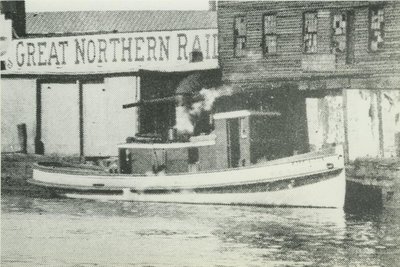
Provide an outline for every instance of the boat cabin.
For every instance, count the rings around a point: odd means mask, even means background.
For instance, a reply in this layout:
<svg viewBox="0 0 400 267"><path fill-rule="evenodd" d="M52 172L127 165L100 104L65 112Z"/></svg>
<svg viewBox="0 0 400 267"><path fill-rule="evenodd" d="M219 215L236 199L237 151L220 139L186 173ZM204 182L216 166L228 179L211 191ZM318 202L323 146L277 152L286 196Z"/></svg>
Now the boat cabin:
<svg viewBox="0 0 400 267"><path fill-rule="evenodd" d="M280 125L281 115L277 112L267 112L243 110L213 114L214 131L207 135L191 136L187 142L164 141L153 139L136 139L118 146L119 152L119 173L149 175L159 175L171 173L182 173L217 170L247 166L260 162L288 156L278 145L283 143Z"/></svg>

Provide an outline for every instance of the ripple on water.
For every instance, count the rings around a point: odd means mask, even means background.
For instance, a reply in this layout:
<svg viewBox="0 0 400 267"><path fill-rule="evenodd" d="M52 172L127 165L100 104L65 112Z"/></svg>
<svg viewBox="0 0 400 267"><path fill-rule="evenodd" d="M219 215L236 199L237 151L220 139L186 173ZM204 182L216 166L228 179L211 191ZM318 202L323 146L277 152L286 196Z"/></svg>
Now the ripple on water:
<svg viewBox="0 0 400 267"><path fill-rule="evenodd" d="M398 260L400 239L399 234L398 215L371 214L362 216L329 210L198 205L120 202L102 202L65 199L38 199L26 197L2 196L2 265L7 266L192 266L392 266Z"/></svg>

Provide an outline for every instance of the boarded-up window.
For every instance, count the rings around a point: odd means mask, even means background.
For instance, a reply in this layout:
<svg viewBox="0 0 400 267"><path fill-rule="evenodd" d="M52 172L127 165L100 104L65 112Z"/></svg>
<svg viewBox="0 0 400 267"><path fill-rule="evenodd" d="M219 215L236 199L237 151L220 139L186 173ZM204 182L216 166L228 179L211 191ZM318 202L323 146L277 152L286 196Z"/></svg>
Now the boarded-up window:
<svg viewBox="0 0 400 267"><path fill-rule="evenodd" d="M277 46L276 15L274 14L263 15L263 26L264 24L263 31L263 41L264 53L267 54L272 54L277 53Z"/></svg>
<svg viewBox="0 0 400 267"><path fill-rule="evenodd" d="M370 26L369 47L371 51L377 51L381 49L382 49L384 42L384 11L383 7L371 7L370 12Z"/></svg>
<svg viewBox="0 0 400 267"><path fill-rule="evenodd" d="M332 46L334 54L335 53L343 53L346 51L347 43L347 20L348 22L347 13L345 12L340 12L342 13L334 14L333 19L332 31L333 33L332 42L333 40Z"/></svg>
<svg viewBox="0 0 400 267"><path fill-rule="evenodd" d="M317 32L318 20L318 16L317 12L308 12L304 14L304 52L307 53L313 53L317 52Z"/></svg>
<svg viewBox="0 0 400 267"><path fill-rule="evenodd" d="M354 61L354 50L353 31L354 11L340 11L333 14L332 21L332 26L331 30L332 34L332 53L337 55L336 59L338 63L339 62L344 59L346 64L352 64Z"/></svg>
<svg viewBox="0 0 400 267"><path fill-rule="evenodd" d="M239 17L235 17L234 24L234 50L235 56L243 56L245 55L246 43L246 21L244 16L237 16Z"/></svg>

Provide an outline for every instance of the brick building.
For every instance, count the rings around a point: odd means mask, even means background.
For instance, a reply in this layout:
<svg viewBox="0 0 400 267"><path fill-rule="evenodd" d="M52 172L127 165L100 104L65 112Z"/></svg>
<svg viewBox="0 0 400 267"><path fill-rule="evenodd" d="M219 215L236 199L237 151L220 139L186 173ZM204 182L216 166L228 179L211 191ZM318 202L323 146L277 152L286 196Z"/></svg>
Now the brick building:
<svg viewBox="0 0 400 267"><path fill-rule="evenodd" d="M301 1L218 1L219 59L223 82L230 85L237 93L222 106L228 107L232 105L254 109L278 111L285 115L282 124L286 141L283 145L290 153L303 152L338 143L345 144L346 158L352 160L359 157L400 157L400 2L332 1L321 2Z"/></svg>

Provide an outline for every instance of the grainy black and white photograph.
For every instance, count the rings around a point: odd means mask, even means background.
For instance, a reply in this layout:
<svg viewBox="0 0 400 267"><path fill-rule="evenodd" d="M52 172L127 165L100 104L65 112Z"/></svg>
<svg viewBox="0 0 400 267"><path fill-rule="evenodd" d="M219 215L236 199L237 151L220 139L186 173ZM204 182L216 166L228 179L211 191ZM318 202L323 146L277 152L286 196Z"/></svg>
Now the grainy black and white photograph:
<svg viewBox="0 0 400 267"><path fill-rule="evenodd" d="M300 266L400 266L400 1L350 1L106 0L0 0L1 116L1 267L62 266L86 267L97 266L219 266L265 266L269 267Z"/></svg>

